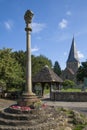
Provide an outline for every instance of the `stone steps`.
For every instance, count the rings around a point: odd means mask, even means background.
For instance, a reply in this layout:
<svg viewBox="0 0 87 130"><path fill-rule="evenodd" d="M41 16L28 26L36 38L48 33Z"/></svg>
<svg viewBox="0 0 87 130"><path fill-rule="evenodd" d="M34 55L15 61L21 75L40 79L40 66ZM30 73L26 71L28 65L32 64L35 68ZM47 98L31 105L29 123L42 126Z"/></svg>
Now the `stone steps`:
<svg viewBox="0 0 87 130"><path fill-rule="evenodd" d="M38 124L34 126L35 125L30 126L26 125L28 126L24 125L23 126L21 125L17 125L16 123L16 126L12 126L11 123L8 127L8 125L1 125L0 123L0 130L49 130L54 129L60 127L56 124L55 123L54 121L49 123Z"/></svg>
<svg viewBox="0 0 87 130"><path fill-rule="evenodd" d="M0 125L0 130L37 130L32 127L29 127L25 126L27 127L19 126L8 126ZM40 130L39 128L38 130Z"/></svg>
<svg viewBox="0 0 87 130"><path fill-rule="evenodd" d="M25 120L27 121L23 120L14 120L8 119L0 118L0 125L5 125L10 126L8 125L15 126L25 126L29 124L32 125L30 126L37 124L33 121Z"/></svg>
<svg viewBox="0 0 87 130"><path fill-rule="evenodd" d="M53 129L53 130L58 127L59 127L59 124L57 124L53 121L54 122L51 122L47 123L49 122L41 124L37 124L34 126L35 125L30 126L26 125L20 125L12 126L11 123L8 127L8 125L0 125L0 130L49 130Z"/></svg>
<svg viewBox="0 0 87 130"><path fill-rule="evenodd" d="M16 114L8 113L4 111L3 110L0 114L0 117L3 117L5 119L18 120L30 120L32 118L36 119L34 118L38 118L34 115L32 113L30 117L28 114Z"/></svg>
<svg viewBox="0 0 87 130"><path fill-rule="evenodd" d="M57 127L57 123L56 125L55 121L53 121L47 122L49 121L45 122L41 123L42 122L39 123L36 118L36 120L18 120L14 119L16 120L8 118L11 116L11 114L7 113L3 111L2 113L3 113L1 117L0 115L0 130L46 130L44 129L49 130L52 128L56 128ZM15 117L18 116L24 116L21 114L19 115L12 114L13 117L14 115ZM5 115L4 118L3 119L3 115ZM5 118L6 115L8 117ZM28 115L23 115L26 116Z"/></svg>
<svg viewBox="0 0 87 130"><path fill-rule="evenodd" d="M39 118L37 113L37 115L33 114L32 113L32 112L27 114L21 113L17 114L19 113L15 114L14 111L12 114L12 110L10 114L10 110L9 112L7 108L6 110L1 111L0 114L0 130L28 130L26 129L31 130L39 130L39 128L41 124L40 124L39 124L38 120ZM38 126L37 127L37 122L38 122ZM35 112L34 110L33 112ZM41 119L40 122L41 123ZM43 123L43 120L42 121Z"/></svg>
<svg viewBox="0 0 87 130"><path fill-rule="evenodd" d="M8 126L6 127L11 126L19 126L23 127L24 126L29 126L27 125L32 126L36 125L37 119L38 121L38 117L35 115L31 113L32 114L28 113L30 114L19 114L9 113L8 111L4 110L0 112L0 126L3 125L4 126ZM35 120L30 120L33 119Z"/></svg>
<svg viewBox="0 0 87 130"><path fill-rule="evenodd" d="M64 123L62 123L62 117L63 119L62 115L60 119L59 116L60 118L60 114L55 111L56 110L52 107L51 109L51 107L47 107L47 109L43 110L45 109L40 109L36 110L38 109L32 110L32 111L25 114L25 112L23 113L24 112L20 113L16 113L14 110L6 109L0 112L0 130L47 130L56 129L58 127L59 129L60 124L62 125L66 124L65 117L64 115Z"/></svg>

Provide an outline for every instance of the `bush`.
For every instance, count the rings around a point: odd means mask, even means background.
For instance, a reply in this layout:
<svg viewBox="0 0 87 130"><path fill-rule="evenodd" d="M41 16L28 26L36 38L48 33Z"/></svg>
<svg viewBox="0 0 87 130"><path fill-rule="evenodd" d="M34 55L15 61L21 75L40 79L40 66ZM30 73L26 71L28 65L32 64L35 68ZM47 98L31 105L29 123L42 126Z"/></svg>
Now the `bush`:
<svg viewBox="0 0 87 130"><path fill-rule="evenodd" d="M70 88L74 88L75 84L73 81L69 80L65 80L63 83L63 88L66 89Z"/></svg>

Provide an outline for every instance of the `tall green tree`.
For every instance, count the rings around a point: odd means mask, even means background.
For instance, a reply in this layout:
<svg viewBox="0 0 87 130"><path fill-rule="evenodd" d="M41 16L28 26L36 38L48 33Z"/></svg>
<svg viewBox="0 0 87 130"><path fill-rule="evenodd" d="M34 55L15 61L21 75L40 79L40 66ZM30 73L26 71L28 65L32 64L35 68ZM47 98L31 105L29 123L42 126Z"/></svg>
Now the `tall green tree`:
<svg viewBox="0 0 87 130"><path fill-rule="evenodd" d="M80 67L79 68L77 72L77 76L75 77L77 77L77 81L84 81L84 78L87 77L87 61L83 62L82 62Z"/></svg>
<svg viewBox="0 0 87 130"><path fill-rule="evenodd" d="M19 65L21 64L17 64L19 63L15 60L16 59L12 57L12 49L6 48L8 49L3 48L5 49L0 50L0 80L1 80L6 84L7 88L7 89L11 87L16 87L22 83L23 82L22 75L23 75L21 66Z"/></svg>
<svg viewBox="0 0 87 130"><path fill-rule="evenodd" d="M21 66L24 71L26 64L26 52L22 50L18 50L20 51L16 51L12 53L14 59L15 58L17 61Z"/></svg>
<svg viewBox="0 0 87 130"><path fill-rule="evenodd" d="M47 66L52 67L52 63L51 60L50 60L46 57L42 55L38 56L31 55L31 57L32 63L31 61L32 67L32 76L33 76L46 65L49 65ZM22 51L17 51L13 52L13 58L15 58L17 62L21 65L23 74L24 77L22 78L25 79L26 73L26 52Z"/></svg>
<svg viewBox="0 0 87 130"><path fill-rule="evenodd" d="M53 69L55 73L59 76L61 75L61 68L58 62L59 61L55 61Z"/></svg>
<svg viewBox="0 0 87 130"><path fill-rule="evenodd" d="M42 55L35 57L33 54L32 57L32 76L33 76L37 73L46 65L49 65L47 66L52 67L52 63L51 60L50 60L46 57Z"/></svg>
<svg viewBox="0 0 87 130"><path fill-rule="evenodd" d="M26 52L22 50L18 50L20 51L16 51L12 53L12 57L15 58L15 59L18 63L18 65L19 63L22 69L23 74L23 78L25 81L26 71Z"/></svg>
<svg viewBox="0 0 87 130"><path fill-rule="evenodd" d="M7 49L4 48L0 50L0 83L2 86L6 86L8 88L6 89L13 87L11 88L16 87L20 86L23 87L25 86L26 66L26 52L22 51L17 51L13 52L12 49L7 48ZM51 60L50 60L46 57L42 55L38 56L36 56L32 55L31 60L32 58L32 76L33 76L46 65L49 65L47 66L52 67L52 63Z"/></svg>

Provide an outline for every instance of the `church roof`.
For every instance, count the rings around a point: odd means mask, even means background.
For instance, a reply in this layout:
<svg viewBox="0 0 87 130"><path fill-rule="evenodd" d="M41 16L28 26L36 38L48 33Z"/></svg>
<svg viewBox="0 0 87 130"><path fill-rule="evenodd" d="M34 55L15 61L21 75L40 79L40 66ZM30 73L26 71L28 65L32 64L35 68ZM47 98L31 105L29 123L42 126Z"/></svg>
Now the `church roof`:
<svg viewBox="0 0 87 130"><path fill-rule="evenodd" d="M74 37L73 36L71 47L68 58L67 62L79 62L79 60L76 48Z"/></svg>
<svg viewBox="0 0 87 130"><path fill-rule="evenodd" d="M40 82L38 83L42 82L46 82L44 83L49 82L63 82L63 80L55 73L54 72L54 71L47 66L45 66L45 67L40 70L42 71L40 71L34 76L32 80L34 81L32 82Z"/></svg>
<svg viewBox="0 0 87 130"><path fill-rule="evenodd" d="M69 71L73 76L75 74L72 69L71 69L67 67L65 70Z"/></svg>

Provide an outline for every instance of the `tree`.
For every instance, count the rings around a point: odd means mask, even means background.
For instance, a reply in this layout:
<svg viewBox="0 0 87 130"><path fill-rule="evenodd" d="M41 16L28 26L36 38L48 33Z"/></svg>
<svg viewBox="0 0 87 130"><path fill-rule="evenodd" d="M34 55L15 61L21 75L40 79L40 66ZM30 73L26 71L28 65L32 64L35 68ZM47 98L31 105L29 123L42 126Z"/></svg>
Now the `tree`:
<svg viewBox="0 0 87 130"><path fill-rule="evenodd" d="M53 69L55 73L59 76L61 75L61 69L59 64L58 61L55 61Z"/></svg>
<svg viewBox="0 0 87 130"><path fill-rule="evenodd" d="M5 48L1 50L0 51L0 80L4 82L4 84L6 84L7 89L11 87L16 87L20 85L23 81L22 76L23 76L22 69L20 65L21 64L17 64L19 63L15 60L16 59L12 57L12 49L8 49L10 48L6 49Z"/></svg>
<svg viewBox="0 0 87 130"><path fill-rule="evenodd" d="M21 50L22 51L16 51L12 53L14 59L15 58L17 61L21 66L24 71L25 71L26 61L26 52Z"/></svg>
<svg viewBox="0 0 87 130"><path fill-rule="evenodd" d="M22 69L23 75L23 80L25 80L26 72L26 52L21 50L22 51L16 51L12 53L12 57L15 58L15 59L18 63L18 65L19 63Z"/></svg>
<svg viewBox="0 0 87 130"><path fill-rule="evenodd" d="M22 51L18 51L12 52L12 49L6 48L8 49L3 48L5 49L0 50L0 85L2 85L4 87L6 84L7 89L13 87L11 88L15 87L17 88L18 86L21 87L21 88L25 86L25 82L26 70L26 52ZM32 76L33 76L41 69L46 65L49 65L47 66L52 67L52 63L51 60L50 60L46 57L42 55L35 57L37 56L32 55L31 57L32 61Z"/></svg>
<svg viewBox="0 0 87 130"><path fill-rule="evenodd" d="M63 88L65 89L72 88L76 85L75 84L73 81L69 80L65 80L63 83Z"/></svg>
<svg viewBox="0 0 87 130"><path fill-rule="evenodd" d="M33 54L32 57L32 76L33 76L37 73L46 65L49 65L47 66L52 67L52 63L51 60L50 60L46 57L42 55L35 57Z"/></svg>
<svg viewBox="0 0 87 130"><path fill-rule="evenodd" d="M52 67L52 63L51 60L50 60L46 57L42 55L38 56L31 55L31 57L32 63L31 61L32 67L32 76L34 76L38 71L42 69L42 67L46 66L44 65L49 65L47 66ZM15 58L20 65L21 65L23 74L25 76L23 77L25 80L26 72L26 52L22 51L16 51L14 52L13 53L13 58Z"/></svg>
<svg viewBox="0 0 87 130"><path fill-rule="evenodd" d="M31 61L32 59L31 65L32 63L32 69L31 67L32 71L32 76L33 76L46 65L49 65L47 66L52 67L52 63L51 60L50 60L46 57L42 55L38 56L31 55ZM15 58L15 59L18 63L18 65L19 63L22 69L23 75L23 80L25 80L26 72L26 52L22 51L16 51L12 53L13 58Z"/></svg>
<svg viewBox="0 0 87 130"><path fill-rule="evenodd" d="M77 81L84 81L84 78L87 77L87 60L86 62L82 62L80 67L79 68L77 72L77 77L76 75Z"/></svg>

